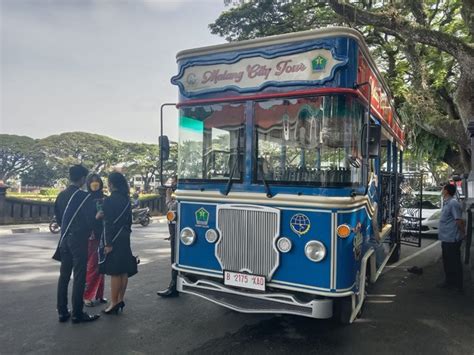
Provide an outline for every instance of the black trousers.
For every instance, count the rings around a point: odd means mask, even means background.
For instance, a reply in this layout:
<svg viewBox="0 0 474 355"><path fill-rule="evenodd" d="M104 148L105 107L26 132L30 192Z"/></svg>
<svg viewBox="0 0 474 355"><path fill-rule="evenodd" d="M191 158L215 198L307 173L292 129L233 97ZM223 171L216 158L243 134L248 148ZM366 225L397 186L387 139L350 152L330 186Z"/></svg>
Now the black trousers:
<svg viewBox="0 0 474 355"><path fill-rule="evenodd" d="M61 259L60 274L58 282L57 295L57 309L59 314L66 314L68 310L68 287L72 271L74 276L72 294L72 317L81 317L83 312L83 296L86 282L87 262L87 238L82 238L72 235L68 235L62 242L60 247Z"/></svg>
<svg viewBox="0 0 474 355"><path fill-rule="evenodd" d="M446 284L461 289L463 288L463 272L461 258L461 247L462 241L457 242L442 242L442 253L443 263L446 279Z"/></svg>
<svg viewBox="0 0 474 355"><path fill-rule="evenodd" d="M168 225L170 237L171 257L171 266L175 261L175 254L176 230L176 223L169 223ZM172 268L171 269L171 279L170 286L168 287L175 289L176 287L176 283L178 272Z"/></svg>

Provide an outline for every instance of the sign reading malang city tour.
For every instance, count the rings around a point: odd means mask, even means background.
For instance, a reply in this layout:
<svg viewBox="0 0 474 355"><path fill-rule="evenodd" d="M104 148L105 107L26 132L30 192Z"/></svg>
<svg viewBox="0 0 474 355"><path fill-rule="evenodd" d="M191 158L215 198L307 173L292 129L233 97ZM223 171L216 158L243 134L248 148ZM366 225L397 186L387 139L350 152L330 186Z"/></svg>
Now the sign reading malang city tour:
<svg viewBox="0 0 474 355"><path fill-rule="evenodd" d="M346 61L336 59L329 49L316 49L311 51L272 58L264 58L260 56L245 58L230 64L194 65L187 67L172 79L172 83L179 85L185 94L194 94L205 92L221 91L227 89L233 89L240 92L255 91L273 83L279 86L293 84L318 84L331 79L334 71L339 66L344 65Z"/></svg>

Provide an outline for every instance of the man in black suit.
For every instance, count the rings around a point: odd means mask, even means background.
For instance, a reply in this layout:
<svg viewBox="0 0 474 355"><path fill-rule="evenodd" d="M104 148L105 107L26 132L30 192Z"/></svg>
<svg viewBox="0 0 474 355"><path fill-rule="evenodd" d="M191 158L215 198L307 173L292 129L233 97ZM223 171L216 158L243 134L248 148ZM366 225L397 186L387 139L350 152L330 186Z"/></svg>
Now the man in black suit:
<svg viewBox="0 0 474 355"><path fill-rule="evenodd" d="M56 253L53 258L61 262L60 273L57 292L57 309L59 316L59 322L66 322L71 316L71 314L68 309L68 286L72 271L74 272L74 276L72 296L72 318L73 323L89 322L98 319L100 315L89 315L83 311L83 296L86 280L88 239L91 234L95 217L95 210L90 209L91 204L87 202L90 196L87 192L80 190L85 183L88 172L86 168L81 165L74 165L69 170L70 186L60 193L56 199L54 209L58 224L61 226L61 236Z"/></svg>
<svg viewBox="0 0 474 355"><path fill-rule="evenodd" d="M177 202L173 192L176 189L177 181L176 175L172 179L172 183L171 188L168 188L166 192L166 204L169 212L174 212L174 219L168 221L169 235L170 244L171 248L171 280L169 285L167 289L157 292L157 295L166 298L179 296L176 286L178 273L172 266L175 261L175 254L176 232L176 224Z"/></svg>

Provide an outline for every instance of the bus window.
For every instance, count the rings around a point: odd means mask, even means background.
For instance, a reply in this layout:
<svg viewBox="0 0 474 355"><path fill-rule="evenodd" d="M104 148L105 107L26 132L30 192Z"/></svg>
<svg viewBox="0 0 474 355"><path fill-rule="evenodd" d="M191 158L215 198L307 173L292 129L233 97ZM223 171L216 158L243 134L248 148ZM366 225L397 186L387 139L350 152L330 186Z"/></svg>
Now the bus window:
<svg viewBox="0 0 474 355"><path fill-rule="evenodd" d="M231 172L233 180L241 180L243 173L243 154L245 150L244 104L215 104L202 106L185 107L180 109L179 129L178 164L178 174L180 181L225 180L229 179Z"/></svg>
<svg viewBox="0 0 474 355"><path fill-rule="evenodd" d="M331 95L305 98L261 101L255 104L255 115L257 150L257 162L263 162L267 169L258 169L264 164L258 164L255 175L258 181L262 181L262 173L265 180L273 183L288 184L297 183L318 186L359 186L362 182L362 173L361 138L364 106L352 97L341 95Z"/></svg>

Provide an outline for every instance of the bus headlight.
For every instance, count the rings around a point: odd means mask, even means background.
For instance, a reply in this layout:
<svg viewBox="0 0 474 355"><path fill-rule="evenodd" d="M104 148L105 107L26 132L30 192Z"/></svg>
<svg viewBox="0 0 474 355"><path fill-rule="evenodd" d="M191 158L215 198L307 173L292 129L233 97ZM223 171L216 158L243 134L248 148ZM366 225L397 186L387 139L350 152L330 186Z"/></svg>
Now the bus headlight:
<svg viewBox="0 0 474 355"><path fill-rule="evenodd" d="M285 253L289 252L290 251L292 247L292 243L291 242L288 238L284 237L281 237L277 242L277 247L280 252Z"/></svg>
<svg viewBox="0 0 474 355"><path fill-rule="evenodd" d="M310 241L306 244L305 249L305 254L309 260L310 260L314 262L319 262L323 260L325 258L326 254L326 249L323 243L322 243L318 241Z"/></svg>
<svg viewBox="0 0 474 355"><path fill-rule="evenodd" d="M218 239L218 235L217 231L213 229L210 229L206 231L205 235L205 239L210 243L215 243Z"/></svg>
<svg viewBox="0 0 474 355"><path fill-rule="evenodd" d="M195 232L191 228L187 227L183 229L180 234L180 239L183 244L187 246L193 244L196 238L196 236Z"/></svg>

